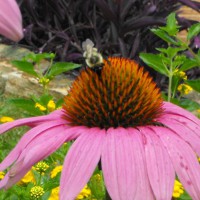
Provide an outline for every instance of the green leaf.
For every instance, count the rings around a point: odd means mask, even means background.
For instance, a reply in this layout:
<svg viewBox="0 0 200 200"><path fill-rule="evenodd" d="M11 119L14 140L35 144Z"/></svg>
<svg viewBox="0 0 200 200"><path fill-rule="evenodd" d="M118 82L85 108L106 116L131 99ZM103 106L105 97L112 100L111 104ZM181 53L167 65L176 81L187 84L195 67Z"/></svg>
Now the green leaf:
<svg viewBox="0 0 200 200"><path fill-rule="evenodd" d="M180 71L185 71L193 68L197 66L198 66L198 64L196 60L186 59L183 63L181 67L180 66Z"/></svg>
<svg viewBox="0 0 200 200"><path fill-rule="evenodd" d="M38 109L35 108L35 102L33 100L27 99L20 98L16 99L9 99L8 102L10 104L12 104L17 107L21 109L22 109L27 112L31 115L34 116L43 115L43 112Z"/></svg>
<svg viewBox="0 0 200 200"><path fill-rule="evenodd" d="M176 36L176 35L179 31L179 26L177 24L176 15L175 13L171 13L167 18L167 22L165 27L159 27L160 29L165 31L171 36Z"/></svg>
<svg viewBox="0 0 200 200"><path fill-rule="evenodd" d="M179 41L178 43L175 39L175 38L172 37L167 34L164 30L158 29L151 29L151 31L163 40L167 42L168 43L179 46L181 45Z"/></svg>
<svg viewBox="0 0 200 200"><path fill-rule="evenodd" d="M200 79L195 79L197 80L186 80L185 83L187 84L195 90L195 91L200 92Z"/></svg>
<svg viewBox="0 0 200 200"><path fill-rule="evenodd" d="M56 63L55 64L51 66L50 70L47 75L47 78L52 78L57 75L61 74L61 73L69 71L79 67L81 66L79 64L64 62L58 62Z"/></svg>
<svg viewBox="0 0 200 200"><path fill-rule="evenodd" d="M180 52L185 50L187 48L182 47L178 48L174 47L170 47L166 48L156 48L157 50L168 55L168 57L173 58Z"/></svg>
<svg viewBox="0 0 200 200"><path fill-rule="evenodd" d="M40 60L49 59L53 59L55 58L55 54L51 53L41 53L37 54L33 53L31 53L27 55L23 58L24 61L33 62L39 63L42 61Z"/></svg>
<svg viewBox="0 0 200 200"><path fill-rule="evenodd" d="M20 70L36 77L38 77L38 74L34 71L34 67L33 64L30 63L26 61L12 61L12 64Z"/></svg>
<svg viewBox="0 0 200 200"><path fill-rule="evenodd" d="M200 23L198 23L193 25L189 28L187 38L187 40L191 40L193 37L197 36L200 32Z"/></svg>
<svg viewBox="0 0 200 200"><path fill-rule="evenodd" d="M192 99L181 99L179 103L179 106L183 107L185 109L189 110L191 112L196 110L200 108L200 104L196 102L191 100Z"/></svg>
<svg viewBox="0 0 200 200"><path fill-rule="evenodd" d="M46 106L47 105L49 101L53 99L53 96L48 94L42 94L39 98L34 96L32 96L32 100L33 99L35 103L39 103L44 106Z"/></svg>
<svg viewBox="0 0 200 200"><path fill-rule="evenodd" d="M168 76L169 72L165 65L164 66L162 58L158 55L153 54L149 53L142 53L141 52L140 57L143 61L144 62L149 66L151 67L158 72L166 76Z"/></svg>

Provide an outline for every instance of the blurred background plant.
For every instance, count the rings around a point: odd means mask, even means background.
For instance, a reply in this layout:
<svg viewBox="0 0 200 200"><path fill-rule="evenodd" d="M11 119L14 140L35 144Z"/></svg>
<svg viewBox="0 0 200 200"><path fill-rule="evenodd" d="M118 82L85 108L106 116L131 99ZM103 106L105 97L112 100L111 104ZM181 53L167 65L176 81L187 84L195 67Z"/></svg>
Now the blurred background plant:
<svg viewBox="0 0 200 200"><path fill-rule="evenodd" d="M37 54L33 53L30 53L25 56L22 60L16 60L12 61L12 64L20 70L26 73L35 78L42 87L43 89L43 94L39 96L30 96L30 98L8 98L6 104L10 106L11 105L23 110L27 116L35 116L47 114L55 110L60 108L64 100L60 99L56 99L51 95L49 93L49 84L55 77L56 76L60 74L77 68L81 65L70 62L54 62L55 54L53 53L41 53ZM41 65L44 59L49 61L48 66L44 69Z"/></svg>
<svg viewBox="0 0 200 200"><path fill-rule="evenodd" d="M149 29L155 26L163 26L166 22L166 18L171 12L176 11L183 5L186 5L196 10L199 10L200 6L199 2L188 0L142 0L125 0L121 1L117 0L72 0L55 0L16 0L19 4L23 16L24 38L19 44L36 52L52 52L56 54L56 59L60 61L73 61L77 63L84 63L83 55L82 42L89 38L95 43L97 48L106 56L122 56L137 59L139 52L154 52L156 47L160 47L165 44L162 40L150 32ZM181 29L185 29L194 23L194 21L179 17L177 19ZM5 38L2 42L8 42Z"/></svg>

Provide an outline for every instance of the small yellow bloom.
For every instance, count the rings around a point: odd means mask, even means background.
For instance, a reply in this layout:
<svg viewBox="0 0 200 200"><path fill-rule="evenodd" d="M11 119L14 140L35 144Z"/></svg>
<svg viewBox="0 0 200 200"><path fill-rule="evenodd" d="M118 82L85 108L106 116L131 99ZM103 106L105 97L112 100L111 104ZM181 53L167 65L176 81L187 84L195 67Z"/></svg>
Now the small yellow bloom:
<svg viewBox="0 0 200 200"><path fill-rule="evenodd" d="M17 183L20 185L25 185L31 182L34 183L36 182L32 171L31 169L30 171L28 171L26 175Z"/></svg>
<svg viewBox="0 0 200 200"><path fill-rule="evenodd" d="M50 100L47 105L47 107L50 112L55 110L56 109L56 105L54 101L52 100Z"/></svg>
<svg viewBox="0 0 200 200"><path fill-rule="evenodd" d="M63 166L61 164L60 166L56 166L51 172L51 178L54 178L58 173L62 171Z"/></svg>
<svg viewBox="0 0 200 200"><path fill-rule="evenodd" d="M43 85L47 85L48 84L50 80L47 78L43 77L39 79L39 83Z"/></svg>
<svg viewBox="0 0 200 200"><path fill-rule="evenodd" d="M174 74L175 74L184 80L187 80L187 76L185 72L181 71L177 71L179 70L177 68L174 72Z"/></svg>
<svg viewBox="0 0 200 200"><path fill-rule="evenodd" d="M198 109L197 112L200 113L200 109Z"/></svg>
<svg viewBox="0 0 200 200"><path fill-rule="evenodd" d="M86 185L79 194L76 198L75 200L80 200L88 197L91 196L91 191L88 187L87 185ZM49 196L48 200L59 200L59 192L60 188L59 187L55 187L57 188L52 189L50 197Z"/></svg>
<svg viewBox="0 0 200 200"><path fill-rule="evenodd" d="M30 193L31 197L35 199L38 199L45 193L43 188L40 186L35 186L31 188Z"/></svg>
<svg viewBox="0 0 200 200"><path fill-rule="evenodd" d="M55 187L57 188L52 189L50 197L49 196L48 200L59 200L59 187Z"/></svg>
<svg viewBox="0 0 200 200"><path fill-rule="evenodd" d="M43 161L41 161L37 163L34 168L35 170L41 173L45 172L49 167L49 165L48 165Z"/></svg>
<svg viewBox="0 0 200 200"><path fill-rule="evenodd" d="M76 200L80 200L88 197L91 196L91 192L90 188L88 188L87 184L81 191L77 197L76 196Z"/></svg>
<svg viewBox="0 0 200 200"><path fill-rule="evenodd" d="M45 111L47 109L45 107L38 103L36 103L35 106L35 108L37 108L41 111Z"/></svg>
<svg viewBox="0 0 200 200"><path fill-rule="evenodd" d="M193 90L192 87L188 86L190 85L184 84L180 84L177 89L181 94L186 95L188 94Z"/></svg>
<svg viewBox="0 0 200 200"><path fill-rule="evenodd" d="M182 185L179 181L175 180L174 187L173 195L171 195L175 198L179 198L181 195L182 194L184 193L184 189Z"/></svg>
<svg viewBox="0 0 200 200"><path fill-rule="evenodd" d="M0 171L0 180L2 180L4 178L5 174L4 172Z"/></svg>
<svg viewBox="0 0 200 200"><path fill-rule="evenodd" d="M0 118L0 122L3 123L14 121L14 119L10 117L6 116L4 116Z"/></svg>

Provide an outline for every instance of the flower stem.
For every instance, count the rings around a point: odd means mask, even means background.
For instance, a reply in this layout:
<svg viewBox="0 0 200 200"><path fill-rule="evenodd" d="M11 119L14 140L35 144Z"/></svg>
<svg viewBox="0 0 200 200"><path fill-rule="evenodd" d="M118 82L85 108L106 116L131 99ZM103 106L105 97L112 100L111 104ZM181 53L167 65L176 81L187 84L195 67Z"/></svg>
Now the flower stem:
<svg viewBox="0 0 200 200"><path fill-rule="evenodd" d="M173 71L172 67L173 68L172 64L172 60L171 60L169 68L169 76L168 91L168 102L172 101L171 100L172 94L172 83Z"/></svg>

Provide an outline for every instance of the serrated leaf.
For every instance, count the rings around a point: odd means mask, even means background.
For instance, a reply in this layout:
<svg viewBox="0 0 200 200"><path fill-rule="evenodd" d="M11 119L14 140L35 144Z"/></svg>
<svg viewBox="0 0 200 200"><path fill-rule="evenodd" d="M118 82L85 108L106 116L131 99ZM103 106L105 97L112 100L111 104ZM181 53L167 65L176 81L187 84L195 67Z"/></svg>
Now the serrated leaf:
<svg viewBox="0 0 200 200"><path fill-rule="evenodd" d="M197 80L185 80L186 85L187 84L195 90L195 91L200 92L200 79L195 79Z"/></svg>
<svg viewBox="0 0 200 200"><path fill-rule="evenodd" d="M186 59L183 63L181 67L180 66L180 71L185 71L193 68L197 66L199 66L199 65L196 60Z"/></svg>
<svg viewBox="0 0 200 200"><path fill-rule="evenodd" d="M26 61L12 61L12 64L20 70L36 77L38 77L38 74L34 71L34 67L33 64L30 63Z"/></svg>
<svg viewBox="0 0 200 200"><path fill-rule="evenodd" d="M162 58L158 55L153 54L149 53L142 53L141 52L140 57L143 61L144 62L150 67L151 67L158 72L166 76L168 76L169 72L168 70L163 63Z"/></svg>
<svg viewBox="0 0 200 200"><path fill-rule="evenodd" d="M200 32L200 23L198 23L193 25L189 28L187 38L187 40L191 40L193 37L197 36Z"/></svg>
<svg viewBox="0 0 200 200"><path fill-rule="evenodd" d="M177 25L177 21L175 16L177 15L175 13L171 13L167 18L167 23L165 27L161 27L159 28L165 31L171 36L176 36L176 35L179 31L179 26Z"/></svg>
<svg viewBox="0 0 200 200"><path fill-rule="evenodd" d="M158 29L151 29L151 31L163 40L167 42L168 43L175 45L180 46L180 43L176 41L173 37L169 36L164 30Z"/></svg>
<svg viewBox="0 0 200 200"><path fill-rule="evenodd" d="M181 51L183 51L187 48L182 47L178 48L174 47L169 47L167 48L156 48L156 50L157 50L168 55L171 59L172 58Z"/></svg>
<svg viewBox="0 0 200 200"><path fill-rule="evenodd" d="M78 64L72 63L62 62L58 62L56 63L53 65L52 65L50 70L47 75L47 78L51 78L64 72L67 72L76 68L80 67L80 65Z"/></svg>

